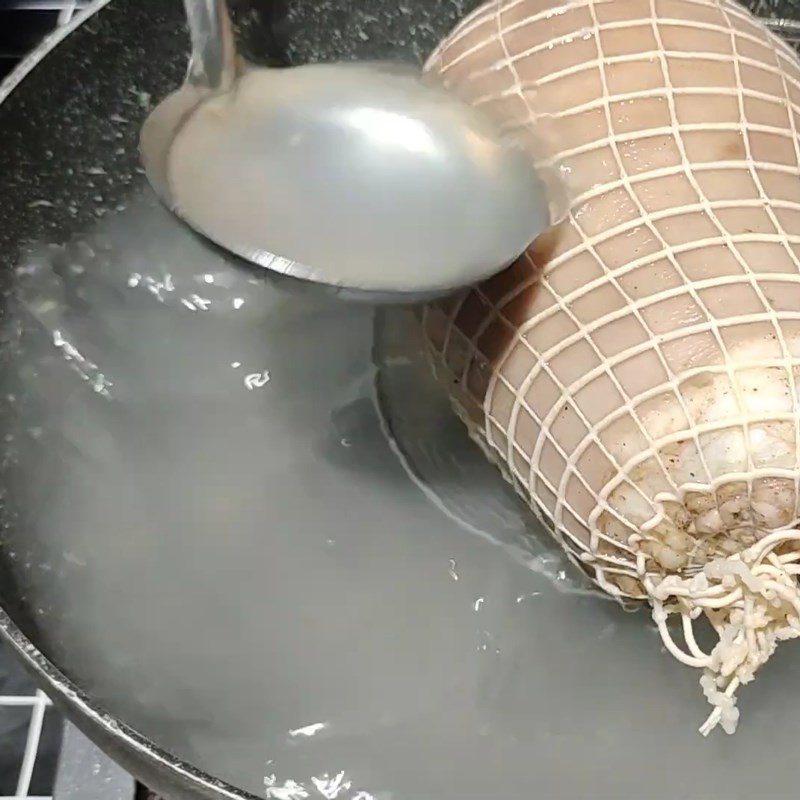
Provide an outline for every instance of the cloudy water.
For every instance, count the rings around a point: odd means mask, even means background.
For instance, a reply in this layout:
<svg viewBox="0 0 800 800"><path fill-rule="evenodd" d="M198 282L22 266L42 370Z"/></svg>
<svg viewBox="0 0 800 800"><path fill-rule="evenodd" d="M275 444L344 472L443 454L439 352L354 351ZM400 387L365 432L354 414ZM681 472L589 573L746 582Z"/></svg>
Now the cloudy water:
<svg viewBox="0 0 800 800"><path fill-rule="evenodd" d="M591 595L495 472L475 449L429 375L409 312L345 305L232 263L185 229L146 190L122 211L107 214L86 234L62 245L33 247L20 262L3 326L3 474L2 592L15 617L55 663L110 711L179 757L258 796L357 798L531 796L544 784L578 797L587 780L628 759L627 741L666 721L691 727L701 709L693 675L664 658L642 615L629 615ZM599 740L604 754L579 773L567 768L570 751L595 752ZM655 702L658 712L630 716L631 698ZM544 756L539 771L530 771L531 747Z"/></svg>

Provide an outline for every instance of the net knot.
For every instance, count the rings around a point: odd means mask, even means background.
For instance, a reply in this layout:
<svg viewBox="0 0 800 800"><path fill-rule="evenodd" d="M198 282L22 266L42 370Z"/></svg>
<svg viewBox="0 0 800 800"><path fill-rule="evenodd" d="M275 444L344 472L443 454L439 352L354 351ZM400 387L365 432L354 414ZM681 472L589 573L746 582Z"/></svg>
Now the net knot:
<svg viewBox="0 0 800 800"><path fill-rule="evenodd" d="M641 579L651 599L654 620L667 650L683 664L704 670L700 682L705 696L714 709L699 731L706 736L719 724L728 734L735 731L739 713L736 707L736 690L753 679L755 673L773 654L779 642L800 637L800 530L781 530L769 534L755 544L739 553L710 561L697 574L660 576L651 572L642 573ZM719 642L707 653L697 644L692 623L704 615L716 633ZM677 643L668 625L669 619L674 616L680 617L684 646Z"/></svg>

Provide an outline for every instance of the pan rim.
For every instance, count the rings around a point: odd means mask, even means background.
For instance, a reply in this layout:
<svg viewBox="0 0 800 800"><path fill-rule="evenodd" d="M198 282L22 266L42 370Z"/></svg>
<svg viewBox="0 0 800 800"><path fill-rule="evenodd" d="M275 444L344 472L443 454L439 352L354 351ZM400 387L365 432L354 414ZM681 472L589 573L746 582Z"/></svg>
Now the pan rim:
<svg viewBox="0 0 800 800"><path fill-rule="evenodd" d="M108 736L121 741L127 747L172 774L174 778L190 784L191 789L210 791L218 797L230 800L258 800L257 796L243 791L197 768L164 750L138 731L107 712L60 671L32 642L22 631L0 604L0 638L8 644L51 697L73 722L77 722L75 711L103 730ZM0 82L0 105L2 105L46 56L89 19L109 4L112 0L93 0L90 4L73 17L69 23L54 30Z"/></svg>
<svg viewBox="0 0 800 800"><path fill-rule="evenodd" d="M238 789L232 785L208 774L162 749L134 728L121 721L91 701L87 694L61 672L25 635L0 605L0 636L18 655L40 684L44 684L48 695L71 719L80 729L80 723L74 719L73 709L80 711L83 716L110 736L121 741L130 749L147 757L149 761L166 770L182 781L189 781L193 788L213 791L215 796L229 800L260 800L257 796Z"/></svg>

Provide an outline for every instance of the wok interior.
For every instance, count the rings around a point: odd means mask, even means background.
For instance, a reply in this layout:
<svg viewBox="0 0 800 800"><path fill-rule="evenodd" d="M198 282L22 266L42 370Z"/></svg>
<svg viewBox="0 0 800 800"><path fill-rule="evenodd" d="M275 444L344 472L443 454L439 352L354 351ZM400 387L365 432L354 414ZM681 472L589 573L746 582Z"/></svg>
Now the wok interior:
<svg viewBox="0 0 800 800"><path fill-rule="evenodd" d="M788 786L795 771L766 735L793 735L799 723L781 693L788 684L792 652L778 655L766 680L747 693L748 725L732 740L699 746L690 732L695 716L694 677L660 655L646 620L582 593L583 584L526 527L531 523L497 478L489 478L458 427L416 382L421 367L402 318L295 294L231 263L174 222L145 187L132 145L148 96L160 97L179 76L164 75L160 63L178 63L179 3L149 15L131 1L116 0L48 58L0 110L0 125L20 132L0 168L0 198L22 209L12 243L2 248L7 286L3 325L4 524L0 554L2 604L38 648L104 708L196 767L257 795L294 781L321 795L341 771L350 785L340 796L453 797L581 796L600 787L607 796L668 798L696 795L717 799L760 790L760 773L748 768L755 758L777 787ZM361 30L369 33L365 54L380 40L367 13L332 4L320 10L299 2L289 9L310 33L301 46L356 53ZM82 83L61 78L96 58L105 66L103 47L123 49L108 71L84 68ZM413 5L406 40L431 21L421 0ZM681 771L662 781L665 746ZM164 58L148 57L155 41Z"/></svg>

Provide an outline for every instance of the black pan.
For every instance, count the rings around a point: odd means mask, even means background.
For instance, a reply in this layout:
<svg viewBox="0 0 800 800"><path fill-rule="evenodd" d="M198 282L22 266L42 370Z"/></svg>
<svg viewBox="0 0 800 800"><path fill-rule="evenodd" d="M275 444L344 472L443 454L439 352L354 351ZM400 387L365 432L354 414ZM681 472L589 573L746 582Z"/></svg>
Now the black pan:
<svg viewBox="0 0 800 800"><path fill-rule="evenodd" d="M406 313L345 306L272 283L199 240L158 205L137 165L137 131L150 106L183 79L187 46L179 0L104 0L91 6L62 41L51 41L0 90L0 607L0 630L42 685L80 727L132 773L171 798L322 797L355 800L463 800L467 798L689 798L794 797L799 774L789 749L800 733L791 646L743 696L744 723L736 737L700 742L694 730L704 709L694 675L658 652L657 637L642 615L628 615L584 586L470 442L430 380ZM403 57L417 62L471 5L471 0L268 0L233 5L249 57L276 65L331 58ZM759 10L792 14L796 4L758 2Z"/></svg>

